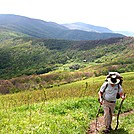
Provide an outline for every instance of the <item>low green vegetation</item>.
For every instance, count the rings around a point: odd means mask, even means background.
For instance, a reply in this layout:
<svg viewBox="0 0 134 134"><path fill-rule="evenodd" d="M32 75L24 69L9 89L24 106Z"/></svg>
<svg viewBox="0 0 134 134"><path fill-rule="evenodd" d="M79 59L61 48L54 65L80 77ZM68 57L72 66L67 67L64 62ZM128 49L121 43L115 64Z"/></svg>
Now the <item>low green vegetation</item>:
<svg viewBox="0 0 134 134"><path fill-rule="evenodd" d="M48 134L58 133L63 134L85 134L88 129L90 122L95 119L96 115L99 105L97 98L98 89L104 81L105 76L98 77L93 77L88 79L75 82L47 89L43 88L39 90L34 90L16 93L14 94L0 95L0 122L1 120L0 127L0 133L2 134L9 133L7 134L21 133L27 133L39 134L43 133ZM134 101L133 103L134 95L134 91L132 86L130 86L134 84L134 72L126 73L122 74L124 78L123 87L126 93L127 97L123 104L122 112L126 112L132 110L134 107ZM134 133L132 127L134 119L129 117L131 117L134 115L119 118L121 121L119 128L115 133L119 133L123 134L123 132L130 134ZM117 113L119 105L122 100L118 100L115 110L115 114ZM101 108L100 117L103 113L103 110Z"/></svg>
<svg viewBox="0 0 134 134"><path fill-rule="evenodd" d="M131 113L128 115L120 116L120 120L119 129L115 131L113 131L109 134L133 134L134 132L134 122L133 124L134 120L134 113L131 114ZM113 126L116 126L116 117L113 121Z"/></svg>
<svg viewBox="0 0 134 134"><path fill-rule="evenodd" d="M92 97L85 97L81 98L72 98L64 100L59 100L47 101L44 103L36 103L28 105L25 105L17 107L8 107L8 106L1 110L0 115L1 113L1 120L0 129L1 134L7 133L11 134L16 133L46 133L50 134L57 133L61 133L66 134L66 133L70 134L74 133L75 134L79 133L81 134L85 134L89 126L89 122L93 119L94 119L96 115L97 109L99 105L96 99ZM126 129L126 131L130 131L131 133L131 127L127 128L125 126L127 122L126 120L120 127L121 128ZM132 101L129 105L125 103L123 109L124 110L128 110L128 108L131 109ZM134 99L132 98L127 100L131 101ZM132 124L133 118L132 121L128 121ZM131 125L127 124L127 127Z"/></svg>

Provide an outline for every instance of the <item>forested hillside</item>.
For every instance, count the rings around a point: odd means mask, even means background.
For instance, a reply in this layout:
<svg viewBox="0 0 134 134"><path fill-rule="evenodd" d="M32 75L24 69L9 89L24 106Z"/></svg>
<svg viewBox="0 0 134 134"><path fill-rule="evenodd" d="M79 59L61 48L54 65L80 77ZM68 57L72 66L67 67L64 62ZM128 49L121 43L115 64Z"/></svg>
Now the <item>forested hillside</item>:
<svg viewBox="0 0 134 134"><path fill-rule="evenodd" d="M32 81L36 82L36 84L40 83L41 81L45 81L46 86L49 86L58 83L60 84L78 80L89 77L94 75L97 76L104 74L106 74L110 71L127 72L134 71L134 56L133 52L134 48L134 38L129 37L121 38L113 38L105 40L85 41L70 41L66 40L44 39L38 39L26 37L20 38L13 38L2 40L0 43L0 80L8 79L6 80L13 79L11 80L14 85L16 81L21 81L28 83ZM19 77L21 78L14 78Z"/></svg>
<svg viewBox="0 0 134 134"><path fill-rule="evenodd" d="M28 37L28 35L18 32L13 31L5 28L0 28L0 41L1 41L12 38L19 37Z"/></svg>
<svg viewBox="0 0 134 134"><path fill-rule="evenodd" d="M128 66L132 66L133 56L133 51L132 53L134 39L132 38L119 38L103 40L89 41L78 41L56 40L52 40L25 38L14 38L16 39L11 39L5 40L0 42L0 75L1 79L11 78L14 77L23 75L40 74L46 73L55 70L64 65L72 62L73 63L77 62L81 64L82 64L83 60L86 60L86 63L94 62L95 63L102 63L105 65L116 65L117 69L120 65L120 69L124 69L124 73L127 69L132 69Z"/></svg>

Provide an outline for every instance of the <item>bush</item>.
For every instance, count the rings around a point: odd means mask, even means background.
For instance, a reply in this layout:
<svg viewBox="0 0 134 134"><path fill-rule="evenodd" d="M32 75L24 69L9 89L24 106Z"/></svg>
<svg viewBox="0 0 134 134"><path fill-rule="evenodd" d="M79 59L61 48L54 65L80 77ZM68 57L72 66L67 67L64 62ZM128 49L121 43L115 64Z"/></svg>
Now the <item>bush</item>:
<svg viewBox="0 0 134 134"><path fill-rule="evenodd" d="M80 65L79 64L75 64L69 67L69 68L73 70L77 70L80 69Z"/></svg>

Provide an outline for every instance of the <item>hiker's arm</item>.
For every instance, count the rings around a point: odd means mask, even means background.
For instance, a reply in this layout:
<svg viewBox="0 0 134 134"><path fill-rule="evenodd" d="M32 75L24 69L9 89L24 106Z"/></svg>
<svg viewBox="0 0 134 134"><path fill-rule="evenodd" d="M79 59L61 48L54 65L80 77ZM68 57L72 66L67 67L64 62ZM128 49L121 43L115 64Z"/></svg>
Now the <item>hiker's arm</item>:
<svg viewBox="0 0 134 134"><path fill-rule="evenodd" d="M108 85L106 81L105 83L103 83L98 93L99 97L99 101L102 106L103 100L103 93L104 93L106 88L107 88Z"/></svg>
<svg viewBox="0 0 134 134"><path fill-rule="evenodd" d="M100 104L102 105L103 101L102 97L103 93L104 92L99 91L98 93L99 99Z"/></svg>
<svg viewBox="0 0 134 134"><path fill-rule="evenodd" d="M126 99L125 94L123 94L123 90L121 85L119 85L119 89L120 87L119 92L120 96L124 101L125 97Z"/></svg>

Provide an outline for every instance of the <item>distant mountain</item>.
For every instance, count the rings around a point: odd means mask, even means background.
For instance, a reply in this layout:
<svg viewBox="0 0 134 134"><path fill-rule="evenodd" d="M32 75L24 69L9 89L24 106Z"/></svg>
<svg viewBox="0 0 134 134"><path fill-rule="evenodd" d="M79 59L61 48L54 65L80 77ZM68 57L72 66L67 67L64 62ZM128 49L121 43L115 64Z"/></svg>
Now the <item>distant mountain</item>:
<svg viewBox="0 0 134 134"><path fill-rule="evenodd" d="M112 30L109 29L105 27L96 26L84 23L80 22L75 22L77 23L72 23L64 24L62 25L72 30L81 30L89 32L105 33L113 33Z"/></svg>
<svg viewBox="0 0 134 134"><path fill-rule="evenodd" d="M134 36L134 32L126 31L113 31L105 27L97 26L89 24L88 24L81 22L77 22L73 23L61 24L67 28L69 28L71 30L80 30L90 32L105 33L115 33L122 34L126 36Z"/></svg>
<svg viewBox="0 0 134 134"><path fill-rule="evenodd" d="M58 39L75 40L94 40L111 38L116 37L124 37L124 35L120 34L110 33L105 33L89 32L81 30L71 30L68 28L62 25L58 24L54 22L47 22L42 20L34 19L26 17L16 15L8 14L0 14L0 29L4 29L19 33L19 34L22 33L23 35L32 37L37 38ZM111 30L109 30L107 29L107 32ZM105 27L104 29L106 29ZM103 31L102 29L101 31ZM101 30L101 27L100 28Z"/></svg>
<svg viewBox="0 0 134 134"><path fill-rule="evenodd" d="M118 33L122 34L126 36L134 36L134 32L126 31L116 31L116 33Z"/></svg>
<svg viewBox="0 0 134 134"><path fill-rule="evenodd" d="M67 28L63 26L53 22L46 22L41 20L35 19L33 19L26 17L16 15L8 14L0 14L0 27L4 28L18 32L20 32L24 34L26 34L32 37L37 37L41 38L39 37L48 38L54 38L61 32L65 30L67 30Z"/></svg>

